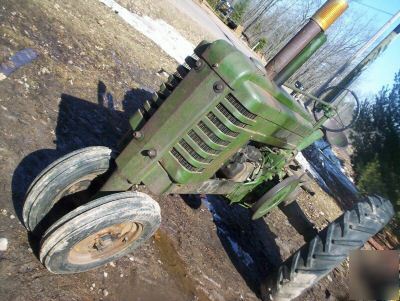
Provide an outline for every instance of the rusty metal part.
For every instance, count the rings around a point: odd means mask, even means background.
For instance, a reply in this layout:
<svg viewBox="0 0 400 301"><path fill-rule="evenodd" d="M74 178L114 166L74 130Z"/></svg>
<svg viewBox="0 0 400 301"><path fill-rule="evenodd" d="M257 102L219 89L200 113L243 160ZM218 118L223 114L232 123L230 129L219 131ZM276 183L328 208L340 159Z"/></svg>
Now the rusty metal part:
<svg viewBox="0 0 400 301"><path fill-rule="evenodd" d="M280 51L269 61L265 67L268 77L272 79L286 66L323 30L321 28L315 21L311 20L280 50Z"/></svg>
<svg viewBox="0 0 400 301"><path fill-rule="evenodd" d="M367 241L374 249L381 251L385 250L386 248L384 247L380 244L372 237Z"/></svg>
<svg viewBox="0 0 400 301"><path fill-rule="evenodd" d="M142 139L143 137L143 133L140 131L134 131L133 133L133 137L136 139Z"/></svg>
<svg viewBox="0 0 400 301"><path fill-rule="evenodd" d="M287 81L305 62L309 60L311 56L313 56L316 51L328 40L324 32L320 32L303 50L276 75L273 79L276 84L280 85Z"/></svg>
<svg viewBox="0 0 400 301"><path fill-rule="evenodd" d="M76 264L87 264L95 262L102 259L107 258L123 250L131 245L141 234L143 230L143 224L131 221L127 221L122 223L109 226L98 231L85 238L76 244L74 246L70 251L68 257L69 262Z"/></svg>
<svg viewBox="0 0 400 301"><path fill-rule="evenodd" d="M280 72L304 49L321 31L325 31L345 10L348 6L347 1L343 0L330 0L325 3L314 15L309 21L286 45L269 61L265 67L268 77L272 79Z"/></svg>
<svg viewBox="0 0 400 301"><path fill-rule="evenodd" d="M322 30L326 31L329 26L333 24L348 7L348 4L346 0L331 0L329 1L328 1L313 15L311 19L312 19L320 26Z"/></svg>

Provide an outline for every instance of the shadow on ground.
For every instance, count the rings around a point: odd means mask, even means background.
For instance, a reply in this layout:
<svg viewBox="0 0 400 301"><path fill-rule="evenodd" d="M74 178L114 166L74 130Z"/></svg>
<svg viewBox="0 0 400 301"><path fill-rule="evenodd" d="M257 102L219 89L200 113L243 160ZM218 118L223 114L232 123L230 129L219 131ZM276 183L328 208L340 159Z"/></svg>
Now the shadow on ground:
<svg viewBox="0 0 400 301"><path fill-rule="evenodd" d="M221 197L210 195L202 197L195 195L182 196L186 204L194 209L200 208L203 200L213 216L213 220L217 228L217 234L224 248L232 263L245 281L248 286L256 295L260 297L260 285L281 265L282 261L280 250L275 241L276 235L271 231L263 218L254 221L251 219L252 211L239 205L229 205L228 202ZM289 205L285 206L280 206L280 210L284 213L290 223L304 239L307 242L313 239L317 233L313 223L311 223L301 209L297 202L293 202Z"/></svg>
<svg viewBox="0 0 400 301"><path fill-rule="evenodd" d="M107 92L107 88L103 82L99 81L98 86L98 104L77 97L65 94L61 94L61 100L59 106L59 114L55 131L56 139L56 149L42 149L34 152L23 158L15 170L12 179L12 192L14 209L22 223L22 211L24 199L29 186L39 173L51 163L66 154L78 149L90 146L106 146L113 149L117 148L119 142L125 133L129 131L129 118L142 104L145 100L149 99L152 95L149 91L141 89L133 89L126 92L122 103L123 107L123 111L116 111L114 108L114 101L112 95Z"/></svg>
<svg viewBox="0 0 400 301"><path fill-rule="evenodd" d="M55 132L56 136L56 149L44 149L33 152L24 158L16 168L12 180L13 204L18 217L22 222L22 209L25 195L30 185L37 175L51 163L68 153L84 147L101 145L116 149L124 134L130 131L129 118L152 95L149 91L142 89L133 89L126 92L122 103L124 111L116 111L112 94L108 93L105 85L101 80L98 84L97 104L66 94L62 94L59 106L59 114ZM222 198L214 196L209 196L205 200L213 216L214 222L217 227L217 234L228 256L251 290L259 296L259 288L262 280L266 278L273 268L279 266L282 261L278 247L275 242L275 237L263 219L252 221L250 210L239 206L231 206ZM199 208L202 202L200 196L182 196L186 203L193 208ZM33 250L37 255L39 247L37 238L30 236L29 240ZM288 216L291 223L297 220L293 216L297 216L296 207L292 213L292 217Z"/></svg>
<svg viewBox="0 0 400 301"><path fill-rule="evenodd" d="M251 218L251 210L237 205L229 205L228 202L221 197L210 195L202 198L205 203L213 215L213 220L217 228L217 234L224 248L232 263L245 281L248 286L256 295L260 295L259 287L261 283L273 269L280 265L282 261L278 247L275 242L276 235L271 232L268 226L262 218L254 221ZM198 208L201 203L201 197L192 195L184 198L185 202L192 208Z"/></svg>

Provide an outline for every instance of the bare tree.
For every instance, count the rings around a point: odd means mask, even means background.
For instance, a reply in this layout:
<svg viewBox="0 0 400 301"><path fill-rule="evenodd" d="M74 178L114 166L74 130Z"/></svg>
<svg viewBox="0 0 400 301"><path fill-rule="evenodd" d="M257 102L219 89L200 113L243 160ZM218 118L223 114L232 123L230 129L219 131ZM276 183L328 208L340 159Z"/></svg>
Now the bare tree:
<svg viewBox="0 0 400 301"><path fill-rule="evenodd" d="M249 13L245 15L248 17L250 21L245 24L244 32L247 32L254 24L258 22L260 18L262 18L266 11L267 11L273 7L274 5L283 0L259 0L253 8L249 10Z"/></svg>
<svg viewBox="0 0 400 301"><path fill-rule="evenodd" d="M332 27L328 29L328 42L319 49L291 78L289 82L300 80L308 91L313 91L329 78L329 75L341 66L346 59L351 56L354 52L366 42L375 28L371 19L359 12L349 10L344 17L341 17ZM261 0L252 2L255 4L250 8L245 16L245 25L248 30L246 34L250 44L256 43L263 36L267 42L263 55L267 61L273 57L295 34L300 29L322 4L323 0L295 0L291 1L283 0Z"/></svg>

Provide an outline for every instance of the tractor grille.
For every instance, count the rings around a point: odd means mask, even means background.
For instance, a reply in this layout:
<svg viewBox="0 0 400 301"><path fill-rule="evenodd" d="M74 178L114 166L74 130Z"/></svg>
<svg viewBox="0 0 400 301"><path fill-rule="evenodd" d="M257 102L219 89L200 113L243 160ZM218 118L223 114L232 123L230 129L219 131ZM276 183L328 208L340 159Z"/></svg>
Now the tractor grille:
<svg viewBox="0 0 400 301"><path fill-rule="evenodd" d="M183 167L189 171L194 172L200 172L204 170L204 167L211 163L214 157L223 151L235 137L236 137L241 133L233 131L226 126L213 112L209 112L204 119L199 122L195 127L188 132L186 138L182 138L178 143L179 147L173 147L171 153L180 164ZM235 117L222 103L217 105L216 109L232 123L238 127L244 128L246 125ZM230 139L222 139L205 123L208 122L215 126L218 130L225 134ZM186 154L180 153L178 148L184 148ZM194 166L198 164L200 167ZM197 164L193 161L199 162Z"/></svg>
<svg viewBox="0 0 400 301"><path fill-rule="evenodd" d="M230 121L234 124L240 127L244 128L247 125L240 121L225 108L225 106L220 103L220 104L217 105L217 109Z"/></svg>
<svg viewBox="0 0 400 301"><path fill-rule="evenodd" d="M197 168L188 162L174 147L171 152L171 153L179 162L184 168L190 171L196 172L200 172L204 169L198 168Z"/></svg>
<svg viewBox="0 0 400 301"><path fill-rule="evenodd" d="M195 159L200 162L207 163L209 163L213 160L204 158L197 153L196 152L184 139L181 139L179 143L181 147L182 147Z"/></svg>
<svg viewBox="0 0 400 301"><path fill-rule="evenodd" d="M191 172L202 172L206 166L212 162L213 158L224 150L240 133L240 131L233 131L229 128L212 112L208 112L206 116L192 129L187 134L187 135L178 142L178 146L172 148L171 153L183 168ZM215 108L216 112L219 116L223 116L238 128L244 128L248 125L239 120L224 104L220 103ZM224 99L232 105L231 110L235 110L236 116L242 115L248 119L254 119L258 116L250 112L235 98L230 94ZM212 128L216 128L225 135L228 139L223 139L213 132ZM178 151L183 148L185 153Z"/></svg>
<svg viewBox="0 0 400 301"><path fill-rule="evenodd" d="M207 118L222 132L227 135L232 137L236 137L239 133L232 131L227 127L211 112L210 111L207 115Z"/></svg>
<svg viewBox="0 0 400 301"><path fill-rule="evenodd" d="M233 95L230 94L211 111L207 113L205 117L194 127L190 129L186 136L181 139L176 146L171 149L171 154L180 164L184 168L188 171L197 173L201 172L212 162L215 157L226 149L229 145L240 133L240 128L244 128L248 126L243 120L250 122L258 116L248 111ZM236 127L236 131L230 129L222 122L227 120Z"/></svg>
<svg viewBox="0 0 400 301"><path fill-rule="evenodd" d="M236 108L241 114L250 119L255 119L257 116L246 109L232 94L228 94L226 97L226 100Z"/></svg>

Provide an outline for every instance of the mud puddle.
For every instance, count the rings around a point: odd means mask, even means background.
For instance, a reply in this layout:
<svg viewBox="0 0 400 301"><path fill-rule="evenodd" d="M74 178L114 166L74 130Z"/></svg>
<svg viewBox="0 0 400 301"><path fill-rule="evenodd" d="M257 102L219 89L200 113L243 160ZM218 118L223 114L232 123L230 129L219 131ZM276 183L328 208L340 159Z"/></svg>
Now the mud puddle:
<svg viewBox="0 0 400 301"><path fill-rule="evenodd" d="M194 280L190 277L189 272L184 262L178 253L172 241L164 230L160 229L154 234L154 240L159 256L164 268L168 273L174 279L182 293L185 296L190 300L207 301L211 301L206 294L198 289Z"/></svg>

